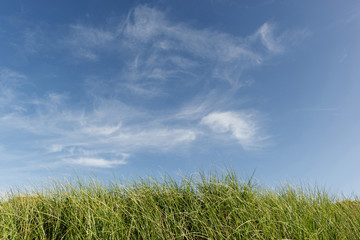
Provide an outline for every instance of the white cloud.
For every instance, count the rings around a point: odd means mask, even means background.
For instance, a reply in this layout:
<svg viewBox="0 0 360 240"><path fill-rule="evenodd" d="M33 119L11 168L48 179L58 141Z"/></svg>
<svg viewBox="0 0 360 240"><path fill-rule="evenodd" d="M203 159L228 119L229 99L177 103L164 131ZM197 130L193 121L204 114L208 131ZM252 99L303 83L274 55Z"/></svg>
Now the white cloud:
<svg viewBox="0 0 360 240"><path fill-rule="evenodd" d="M279 39L275 39L274 34L274 26L268 23L264 23L259 29L256 33L255 36L261 37L260 38L263 44L269 51L277 53L277 52L281 52L283 51L283 47L280 42Z"/></svg>
<svg viewBox="0 0 360 240"><path fill-rule="evenodd" d="M263 46L267 49L271 56L275 54L279 54L284 52L288 47L295 45L311 35L311 33L308 29L294 30L290 31L290 30L282 32L281 34L276 34L276 25L268 22L265 22L254 34L248 37L248 41L254 43L259 39Z"/></svg>
<svg viewBox="0 0 360 240"><path fill-rule="evenodd" d="M241 145L245 149L250 149L259 146L263 138L259 135L259 128L255 122L252 118L252 115L236 112L227 111L229 112L213 112L201 119L201 124L207 125L214 132L220 134L224 134L229 133L235 138L236 138Z"/></svg>
<svg viewBox="0 0 360 240"><path fill-rule="evenodd" d="M48 150L50 153L61 152L64 148L64 146L60 144L50 144L52 145L48 146Z"/></svg>
<svg viewBox="0 0 360 240"><path fill-rule="evenodd" d="M124 158L119 160L108 160L101 158L92 158L82 157L75 159L65 159L63 160L65 163L84 166L90 167L107 168L111 168L115 167L119 165L123 165L127 163L125 159L129 156L124 156Z"/></svg>
<svg viewBox="0 0 360 240"><path fill-rule="evenodd" d="M91 136L109 136L115 133L116 132L121 128L121 124L119 124L115 126L86 126L80 130L83 132Z"/></svg>

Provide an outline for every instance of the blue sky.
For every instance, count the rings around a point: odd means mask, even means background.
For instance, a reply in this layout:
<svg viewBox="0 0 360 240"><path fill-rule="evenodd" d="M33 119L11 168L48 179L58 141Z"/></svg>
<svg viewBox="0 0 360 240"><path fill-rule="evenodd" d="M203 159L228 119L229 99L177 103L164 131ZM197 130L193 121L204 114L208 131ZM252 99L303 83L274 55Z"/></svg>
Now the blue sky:
<svg viewBox="0 0 360 240"><path fill-rule="evenodd" d="M130 179L140 176L167 173L174 176L180 172L188 174L200 169L220 168L231 165L240 175L248 176L256 169L255 177L265 184L273 186L286 181L293 183L316 183L333 191L360 195L360 77L360 2L355 0L343 1L248 0L144 1L46 1L4 0L0 4L0 186L3 192L11 186L25 187L32 183L40 183L49 179L78 174L94 174L102 179L116 177Z"/></svg>

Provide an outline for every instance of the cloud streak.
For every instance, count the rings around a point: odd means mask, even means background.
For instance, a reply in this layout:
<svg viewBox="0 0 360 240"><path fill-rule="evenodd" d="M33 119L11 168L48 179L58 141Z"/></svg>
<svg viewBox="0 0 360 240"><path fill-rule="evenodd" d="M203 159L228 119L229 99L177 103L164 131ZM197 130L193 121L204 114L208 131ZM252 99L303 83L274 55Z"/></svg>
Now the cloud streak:
<svg viewBox="0 0 360 240"><path fill-rule="evenodd" d="M68 164L74 165L78 165L91 167L104 168L111 168L115 167L119 165L123 165L127 163L125 160L127 156L124 156L124 159L116 160L108 160L101 158L90 158L82 157L75 159L64 159L63 161Z"/></svg>

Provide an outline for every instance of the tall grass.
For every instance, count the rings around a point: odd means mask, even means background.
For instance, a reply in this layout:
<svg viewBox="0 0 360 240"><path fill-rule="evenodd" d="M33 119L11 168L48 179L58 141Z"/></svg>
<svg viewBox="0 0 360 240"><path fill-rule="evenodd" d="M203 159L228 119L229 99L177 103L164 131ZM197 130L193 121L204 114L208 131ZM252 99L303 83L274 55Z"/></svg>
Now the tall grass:
<svg viewBox="0 0 360 240"><path fill-rule="evenodd" d="M47 188L28 194L9 193L6 200L0 202L0 239L360 239L360 204L355 201L339 201L325 192L316 188L299 188L286 186L273 190L257 186L252 179L246 181L242 180L231 170L222 174L200 174L184 178L179 182L170 177L159 180L148 178L122 184L115 181L108 184L102 184L95 180L88 181L56 182Z"/></svg>

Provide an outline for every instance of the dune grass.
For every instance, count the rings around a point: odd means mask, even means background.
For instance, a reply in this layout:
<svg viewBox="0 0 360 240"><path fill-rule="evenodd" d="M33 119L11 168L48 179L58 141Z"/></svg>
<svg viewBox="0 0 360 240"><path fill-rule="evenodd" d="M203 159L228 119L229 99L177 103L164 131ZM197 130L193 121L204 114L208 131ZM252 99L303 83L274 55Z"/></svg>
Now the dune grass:
<svg viewBox="0 0 360 240"><path fill-rule="evenodd" d="M166 177L161 180L151 178L141 179L123 184L116 181L106 184L101 184L97 180L84 181L56 182L47 188L28 194L9 194L0 204L0 239L360 239L360 204L356 201L341 201L319 189L284 186L274 190L256 185L252 179L246 181L242 180L231 170L221 174L198 174L176 181L170 177Z"/></svg>

